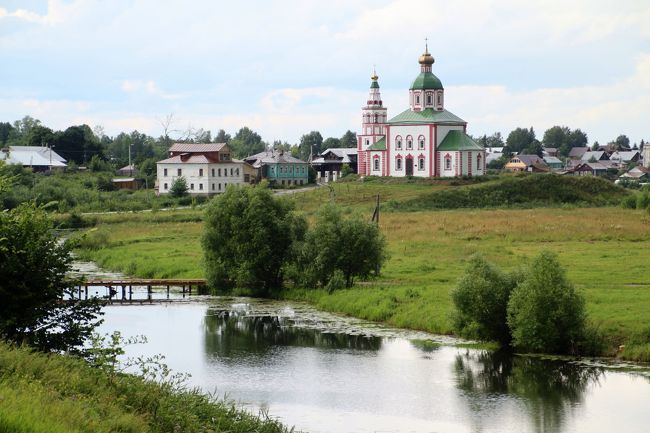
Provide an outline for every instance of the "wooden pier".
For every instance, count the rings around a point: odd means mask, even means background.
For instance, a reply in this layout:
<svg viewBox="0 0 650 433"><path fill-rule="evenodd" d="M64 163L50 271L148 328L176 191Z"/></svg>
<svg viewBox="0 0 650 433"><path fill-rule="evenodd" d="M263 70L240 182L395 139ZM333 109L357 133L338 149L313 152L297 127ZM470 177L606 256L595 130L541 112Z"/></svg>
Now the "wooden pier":
<svg viewBox="0 0 650 433"><path fill-rule="evenodd" d="M107 290L107 297L110 302L116 301L121 303L128 302L132 302L153 301L152 296L154 287L166 288L167 296L169 300L170 290L171 287L178 287L182 289L183 297L186 294L191 295L193 288L197 294L207 287L207 281L204 279L147 279L131 278L129 279L94 279L88 280L75 287L78 292L78 297L88 299L89 287L105 287ZM147 300L138 299L132 300L133 287L146 287L147 291ZM121 293L121 297L117 296Z"/></svg>

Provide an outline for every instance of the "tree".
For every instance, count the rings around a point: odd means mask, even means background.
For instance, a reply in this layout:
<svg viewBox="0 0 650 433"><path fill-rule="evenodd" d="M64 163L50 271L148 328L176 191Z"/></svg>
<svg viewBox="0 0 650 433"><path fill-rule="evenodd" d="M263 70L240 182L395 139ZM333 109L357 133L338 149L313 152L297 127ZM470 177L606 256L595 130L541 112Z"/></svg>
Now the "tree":
<svg viewBox="0 0 650 433"><path fill-rule="evenodd" d="M337 138L329 137L323 141L322 148L325 149L333 148L337 148L341 147L341 143L339 139Z"/></svg>
<svg viewBox="0 0 650 433"><path fill-rule="evenodd" d="M63 132L57 132L53 139L55 151L69 161L73 161L78 164L85 164L94 155L102 156L103 152L99 141L88 125L82 125L78 126L72 126L68 128Z"/></svg>
<svg viewBox="0 0 650 433"><path fill-rule="evenodd" d="M8 122L0 122L0 146L3 147L6 145L9 139L12 134L14 129L12 125Z"/></svg>
<svg viewBox="0 0 650 433"><path fill-rule="evenodd" d="M307 234L298 262L299 271L295 273L300 283L307 286L318 284L326 286L337 272L341 273L347 287L352 286L356 277L365 278L377 273L387 258L387 254L385 250L385 241L377 225L362 220L358 217L343 218L341 209L332 204L326 204L319 211L315 225Z"/></svg>
<svg viewBox="0 0 650 433"><path fill-rule="evenodd" d="M357 146L357 135L353 131L347 130L344 134L340 139L340 144L339 146L343 148L356 148Z"/></svg>
<svg viewBox="0 0 650 433"><path fill-rule="evenodd" d="M507 149L503 152L512 153L518 153L528 147L536 140L534 131L532 127L530 129L520 128L516 128L515 130L511 131L507 138L506 143Z"/></svg>
<svg viewBox="0 0 650 433"><path fill-rule="evenodd" d="M185 177L181 176L173 180L170 187L170 196L179 198L187 195L188 191L188 186Z"/></svg>
<svg viewBox="0 0 650 433"><path fill-rule="evenodd" d="M227 134L224 129L219 129L215 137L214 138L214 142L217 143L229 143L231 139L231 138L230 134Z"/></svg>
<svg viewBox="0 0 650 433"><path fill-rule="evenodd" d="M225 192L211 201L206 210L205 229L202 239L208 285L220 293L227 293L235 287L247 289L257 296L267 296L271 289L282 287L285 268L292 259L295 244L302 241L307 227L306 219L293 214L291 202L275 198L266 187L241 187L229 186Z"/></svg>
<svg viewBox="0 0 650 433"><path fill-rule="evenodd" d="M535 155L542 157L543 155L543 149L542 145L539 141L535 140L534 140L525 148L521 151L522 154Z"/></svg>
<svg viewBox="0 0 650 433"><path fill-rule="evenodd" d="M507 320L507 311L510 295L517 282L517 275L504 273L479 255L474 255L470 260L465 270L452 294L452 299L455 305L454 322L455 327L459 334L467 337L499 342L503 346L507 346L510 342L511 338Z"/></svg>
<svg viewBox="0 0 650 433"><path fill-rule="evenodd" d="M320 154L323 149L323 139L321 134L317 131L311 131L311 132L302 136L299 143L298 148L299 152L298 157L306 162L312 154L313 157Z"/></svg>
<svg viewBox="0 0 650 433"><path fill-rule="evenodd" d="M618 136L614 142L615 146L616 146L616 150L619 150L628 149L629 147L630 140L629 139L626 135L622 134Z"/></svg>
<svg viewBox="0 0 650 433"><path fill-rule="evenodd" d="M156 177L157 171L157 162L156 158L148 158L143 160L140 164L138 168L140 175L146 179L147 185L153 186Z"/></svg>
<svg viewBox="0 0 650 433"><path fill-rule="evenodd" d="M262 140L261 136L249 128L247 127L242 127L229 142L229 145L233 152L235 158L242 158L262 152L266 146Z"/></svg>
<svg viewBox="0 0 650 433"><path fill-rule="evenodd" d="M583 298L567 280L564 269L560 265L555 255L549 252L542 252L530 265L522 282L513 289L508 308L508 323L510 327L514 345L517 349L530 352L561 353L576 353L577 347L583 339L585 327L585 303Z"/></svg>
<svg viewBox="0 0 650 433"><path fill-rule="evenodd" d="M573 130L565 126L554 126L546 130L542 141L545 147L549 147L558 148L559 154L566 157L574 147L586 147L588 142L587 135L579 129Z"/></svg>
<svg viewBox="0 0 650 433"><path fill-rule="evenodd" d="M600 145L598 141L595 141L592 146L591 149L593 151L597 151L599 149Z"/></svg>
<svg viewBox="0 0 650 433"><path fill-rule="evenodd" d="M31 204L24 204L15 209L0 213L0 317L0 337L19 343L26 343L45 351L67 351L82 354L84 342L99 323L101 304L99 299L83 300L71 299L71 282L65 277L71 262L71 243L60 242L54 233L52 224L45 212ZM60 302L67 295L68 301Z"/></svg>

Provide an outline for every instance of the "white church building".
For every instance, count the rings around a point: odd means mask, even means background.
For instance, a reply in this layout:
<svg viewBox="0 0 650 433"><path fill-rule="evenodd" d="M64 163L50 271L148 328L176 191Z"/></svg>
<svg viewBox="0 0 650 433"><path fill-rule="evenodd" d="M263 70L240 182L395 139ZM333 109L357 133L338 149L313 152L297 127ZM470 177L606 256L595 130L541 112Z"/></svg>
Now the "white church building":
<svg viewBox="0 0 650 433"><path fill-rule="evenodd" d="M438 177L476 176L485 174L485 149L466 134L467 122L445 109L444 89L441 82L431 71L434 60L427 48L419 58L420 72L413 82L409 90L409 108L388 120L387 108L383 106L377 75L373 73L367 105L362 109L362 126L361 133L357 135L358 171L359 175Z"/></svg>

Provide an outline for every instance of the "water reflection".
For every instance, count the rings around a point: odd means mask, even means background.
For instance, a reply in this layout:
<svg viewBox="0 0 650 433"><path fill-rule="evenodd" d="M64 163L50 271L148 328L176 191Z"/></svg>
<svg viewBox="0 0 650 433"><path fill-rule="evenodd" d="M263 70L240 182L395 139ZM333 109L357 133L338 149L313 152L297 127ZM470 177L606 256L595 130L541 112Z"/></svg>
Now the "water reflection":
<svg viewBox="0 0 650 433"><path fill-rule="evenodd" d="M566 419L575 416L575 411L579 410L584 402L586 393L591 385L597 385L604 372L602 368L586 367L564 361L543 360L536 358L513 356L509 353L467 352L456 355L453 368L458 388L463 391L469 407L476 413L480 413L482 408L475 404L489 398L498 400L502 397L516 398L527 412L533 430L537 432L564 432Z"/></svg>
<svg viewBox="0 0 650 433"><path fill-rule="evenodd" d="M284 316L254 316L245 311L220 311L208 310L204 320L204 333L206 353L222 357L234 357L244 354L248 356L252 354L259 355L271 352L274 347L281 346L307 347L333 349L343 349L369 351L378 351L381 347L382 339L376 336L352 335L341 333L324 333L316 329L296 326L294 319Z"/></svg>

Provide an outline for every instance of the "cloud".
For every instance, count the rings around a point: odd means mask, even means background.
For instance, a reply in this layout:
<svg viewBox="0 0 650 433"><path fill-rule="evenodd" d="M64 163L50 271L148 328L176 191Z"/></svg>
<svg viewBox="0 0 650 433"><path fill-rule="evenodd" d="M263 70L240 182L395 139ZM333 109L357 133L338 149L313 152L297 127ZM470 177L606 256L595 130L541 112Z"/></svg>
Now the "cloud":
<svg viewBox="0 0 650 433"><path fill-rule="evenodd" d="M187 95L180 93L170 93L162 91L154 80L140 80L126 79L121 81L120 86L122 91L128 94L141 94L159 97L163 99L180 99L186 97Z"/></svg>
<svg viewBox="0 0 650 433"><path fill-rule="evenodd" d="M13 18L30 23L46 25L55 25L64 23L68 19L77 14L82 3L81 1L76 1L68 3L61 0L48 0L47 5L47 13L43 15L37 13L23 8L19 8L11 12L4 8L0 7L0 19Z"/></svg>

